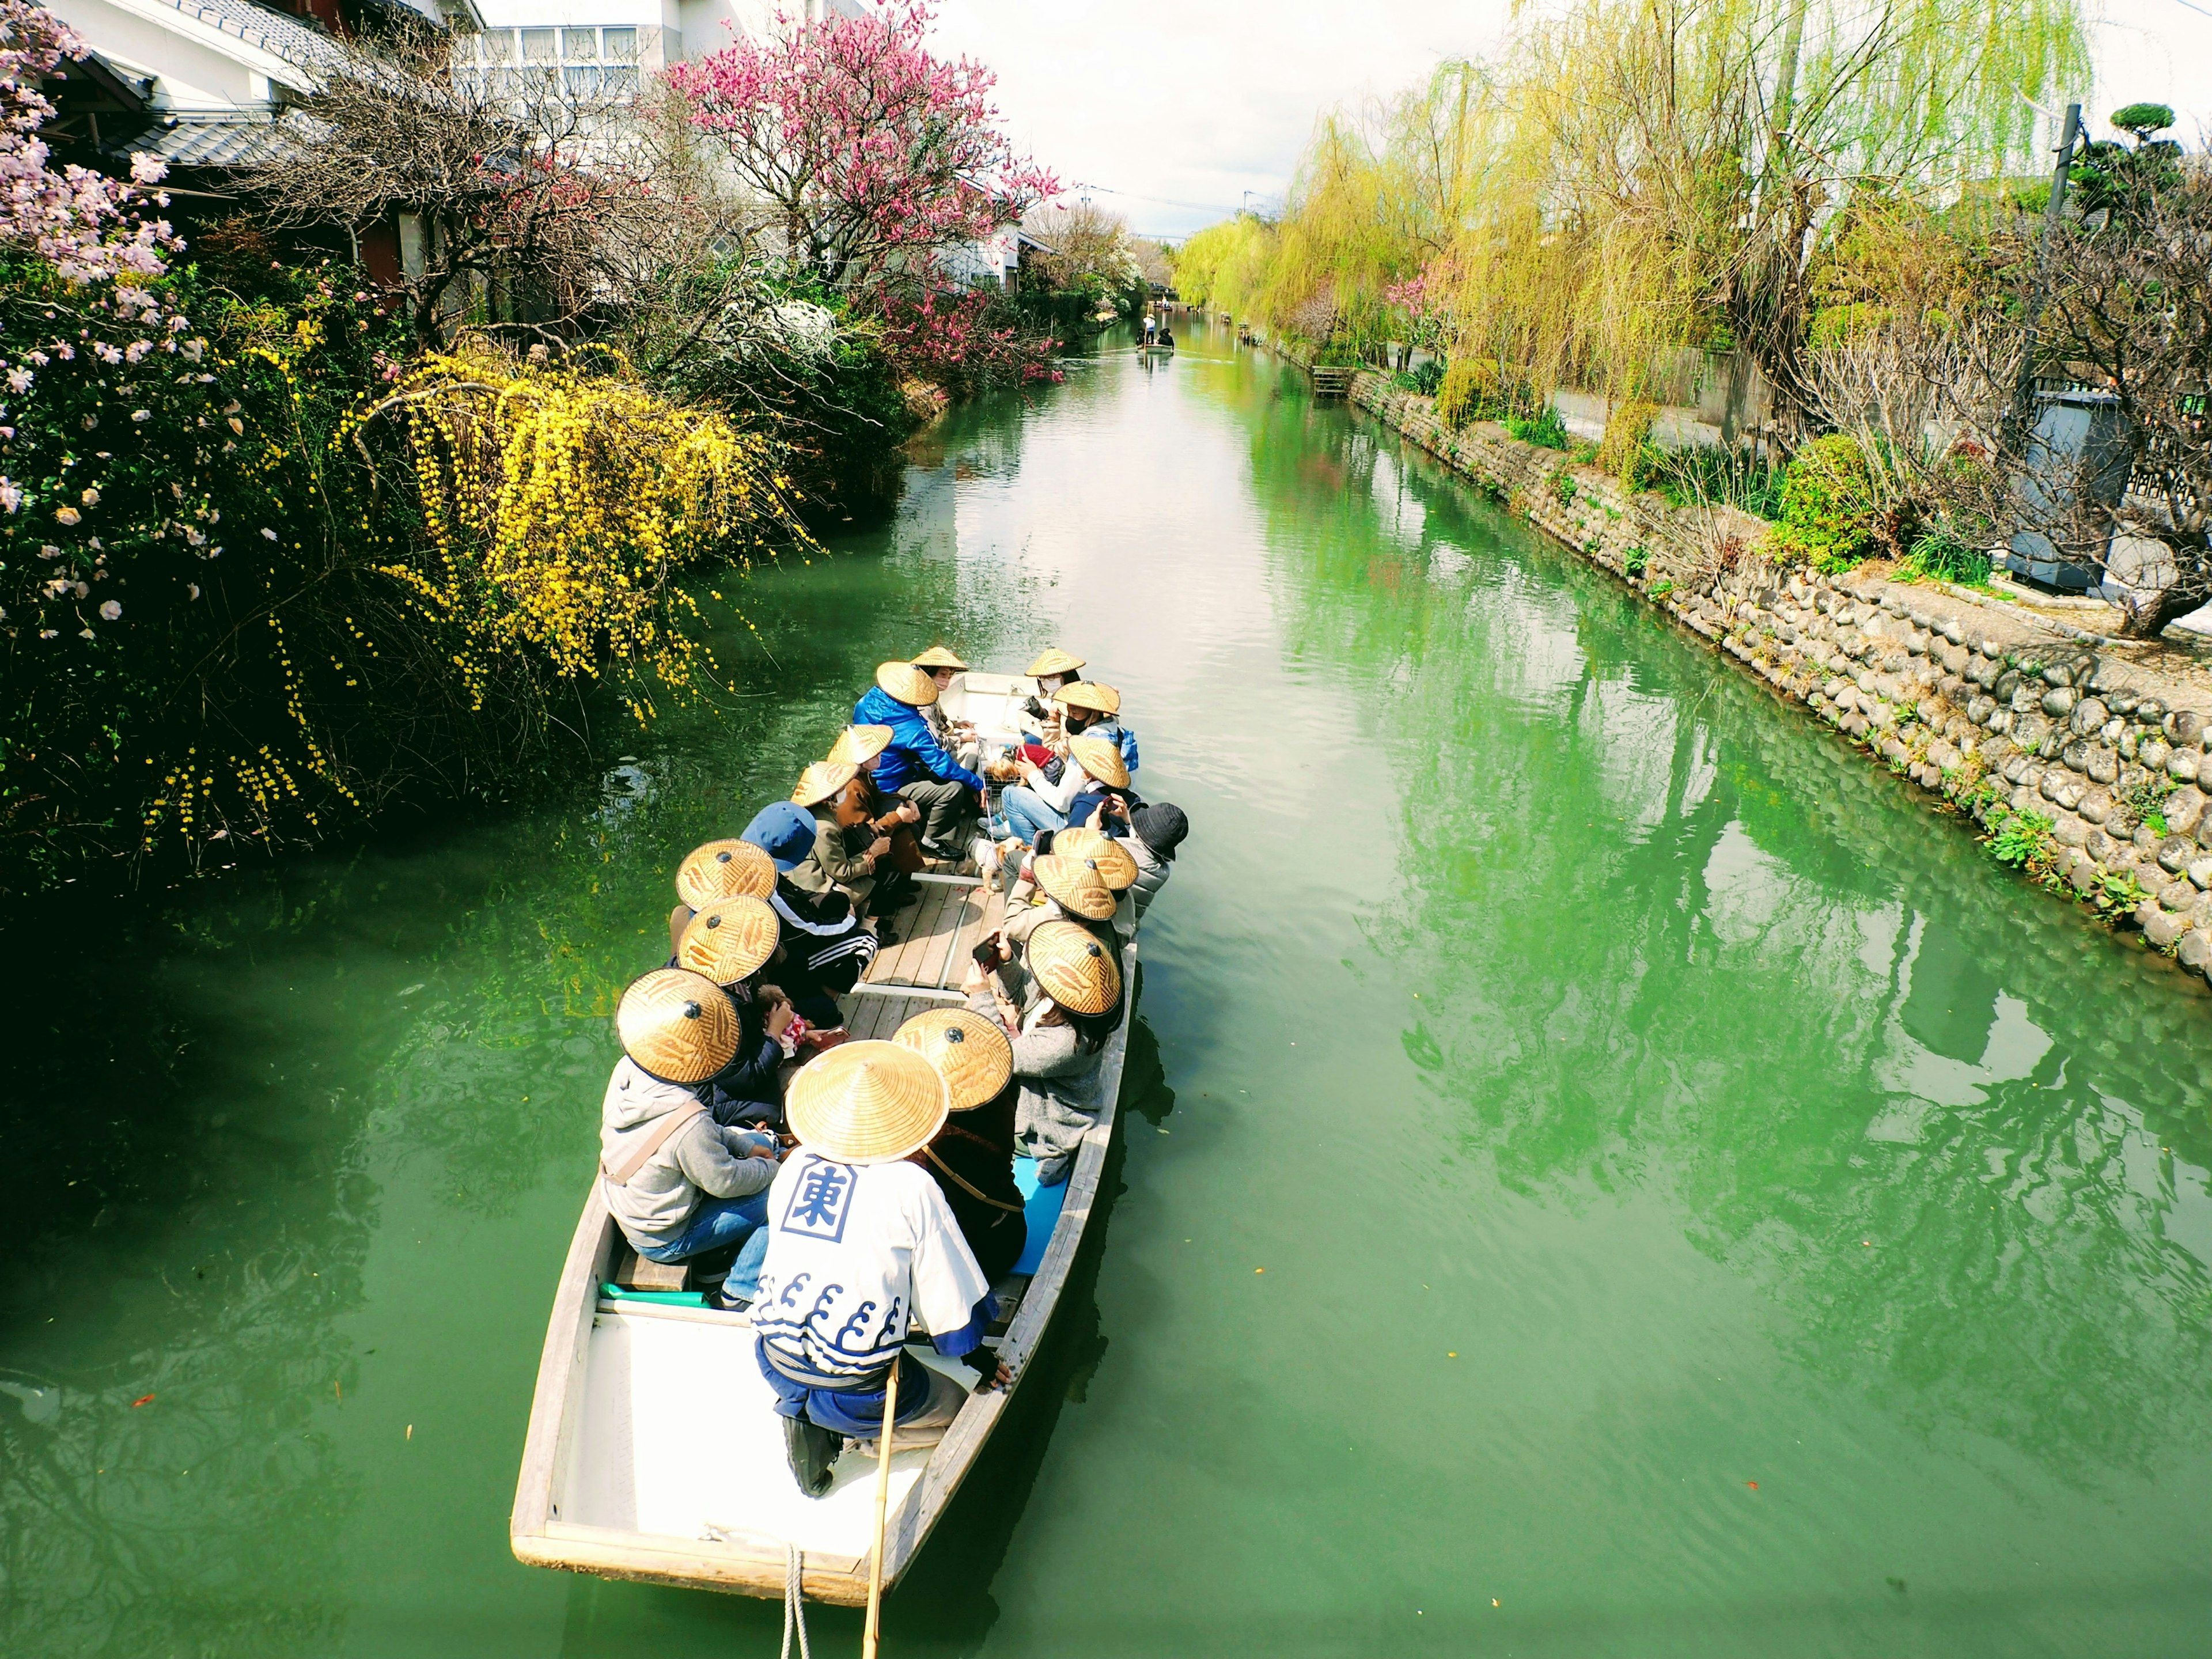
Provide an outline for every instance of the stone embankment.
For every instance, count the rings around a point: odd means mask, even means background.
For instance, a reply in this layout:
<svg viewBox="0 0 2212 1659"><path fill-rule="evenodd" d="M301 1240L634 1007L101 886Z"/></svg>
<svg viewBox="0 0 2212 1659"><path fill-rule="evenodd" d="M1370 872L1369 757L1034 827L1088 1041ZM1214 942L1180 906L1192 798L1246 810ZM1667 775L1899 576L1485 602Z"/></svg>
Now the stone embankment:
<svg viewBox="0 0 2212 1659"><path fill-rule="evenodd" d="M1890 582L1877 567L1832 577L1777 564L1761 553L1765 524L1741 513L1674 507L1656 494L1632 494L1610 476L1480 422L1454 432L1436 418L1432 402L1364 372L1352 387L1351 400L1472 478L1491 495L1605 568L1936 798L1985 826L1994 851L2057 894L2074 897L2115 924L2140 927L2144 941L2193 974L2212 978L2212 726L2201 690L2081 644L2058 623L2006 603L1970 601L1922 585Z"/></svg>

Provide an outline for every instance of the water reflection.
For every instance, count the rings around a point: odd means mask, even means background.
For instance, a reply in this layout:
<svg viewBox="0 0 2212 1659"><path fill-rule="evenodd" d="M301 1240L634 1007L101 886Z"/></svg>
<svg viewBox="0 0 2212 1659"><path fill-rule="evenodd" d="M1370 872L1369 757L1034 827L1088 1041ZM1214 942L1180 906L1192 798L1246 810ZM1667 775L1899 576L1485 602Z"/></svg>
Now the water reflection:
<svg viewBox="0 0 2212 1659"><path fill-rule="evenodd" d="M1923 1435L1994 1435L2069 1482L2154 1471L2179 1449L2207 1444L2210 1237L2198 990L1990 870L1963 835L1684 639L1670 635L1601 578L1438 478L1427 459L1288 399L1253 404L1252 471L1261 509L1287 530L1270 541L1290 648L1346 670L1401 799L1400 899L1365 918L1375 951L1430 991L1400 1038L1464 1154L1486 1161L1509 1190L1577 1207L1594 1193L1664 1197L1692 1243L1772 1297L1798 1362L1874 1401Z"/></svg>

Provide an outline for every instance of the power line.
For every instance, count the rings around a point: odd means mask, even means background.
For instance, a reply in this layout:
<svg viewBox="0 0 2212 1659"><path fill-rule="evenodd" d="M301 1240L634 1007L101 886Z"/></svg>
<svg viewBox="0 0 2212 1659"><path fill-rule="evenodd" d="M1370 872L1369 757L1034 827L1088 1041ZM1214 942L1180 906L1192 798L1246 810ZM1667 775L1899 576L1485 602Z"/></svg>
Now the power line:
<svg viewBox="0 0 2212 1659"><path fill-rule="evenodd" d="M1068 191L1074 191L1088 190L1194 210L1233 214L1238 211L1238 208L1219 204L1204 204L1161 198L1146 193L1124 191L1098 184L1085 182L1066 186Z"/></svg>

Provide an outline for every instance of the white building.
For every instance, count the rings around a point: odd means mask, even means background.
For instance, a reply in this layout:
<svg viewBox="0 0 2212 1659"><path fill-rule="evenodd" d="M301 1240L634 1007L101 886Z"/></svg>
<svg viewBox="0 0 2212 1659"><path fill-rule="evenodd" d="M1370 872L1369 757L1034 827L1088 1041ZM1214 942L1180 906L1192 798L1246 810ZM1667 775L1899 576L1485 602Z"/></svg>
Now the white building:
<svg viewBox="0 0 2212 1659"><path fill-rule="evenodd" d="M633 92L641 81L678 61L708 56L739 36L762 40L775 33L779 15L811 23L829 15L865 15L859 0L478 0L483 25L477 41L480 62L495 70L506 67L543 69L556 64L579 94Z"/></svg>

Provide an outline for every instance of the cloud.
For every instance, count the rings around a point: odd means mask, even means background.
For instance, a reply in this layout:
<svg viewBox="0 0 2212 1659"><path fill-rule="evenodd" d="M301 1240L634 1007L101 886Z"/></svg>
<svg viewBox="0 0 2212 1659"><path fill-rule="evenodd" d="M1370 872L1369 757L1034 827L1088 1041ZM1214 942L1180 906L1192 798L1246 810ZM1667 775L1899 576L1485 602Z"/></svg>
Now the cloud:
<svg viewBox="0 0 2212 1659"><path fill-rule="evenodd" d="M999 73L998 102L1017 138L1071 182L1091 185L1095 199L1122 210L1138 230L1182 234L1237 210L1247 192L1279 203L1318 116L1325 109L1389 94L1419 82L1444 57L1479 54L1501 40L1510 20L1508 0L1401 0L1391 7L1346 5L1342 0L1212 0L1203 5L1163 0L945 0L937 33L940 47L981 58ZM2195 145L2212 129L2212 89L2198 70L2212 59L2212 20L2174 0L2109 0L2092 26L2097 83L2082 96L2098 133L2109 110L2140 99L2169 101L2182 112L2181 135Z"/></svg>

